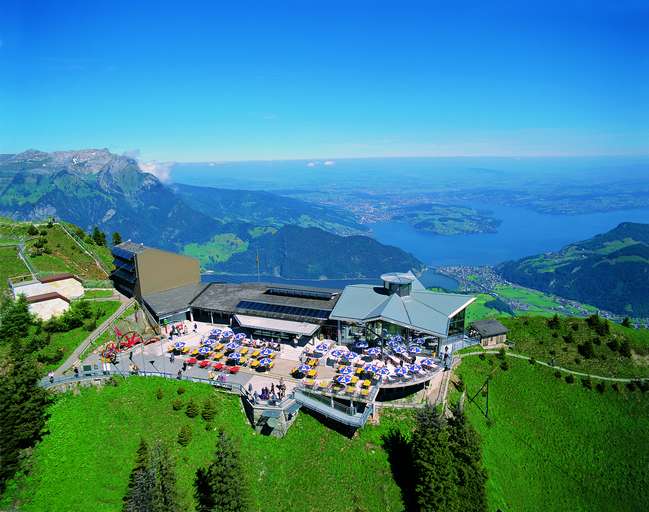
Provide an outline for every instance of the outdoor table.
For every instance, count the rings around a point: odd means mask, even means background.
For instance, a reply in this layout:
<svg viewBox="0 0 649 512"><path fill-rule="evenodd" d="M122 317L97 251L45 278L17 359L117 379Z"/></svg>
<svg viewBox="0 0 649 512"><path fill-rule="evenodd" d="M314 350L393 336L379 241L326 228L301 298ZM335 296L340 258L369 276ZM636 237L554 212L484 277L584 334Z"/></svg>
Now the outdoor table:
<svg viewBox="0 0 649 512"><path fill-rule="evenodd" d="M218 370L221 370L224 366L224 364L220 362L216 362L218 363L214 363L213 367Z"/></svg>
<svg viewBox="0 0 649 512"><path fill-rule="evenodd" d="M235 374L236 373L240 370L239 366L231 366L229 369L229 371L231 374Z"/></svg>
<svg viewBox="0 0 649 512"><path fill-rule="evenodd" d="M378 371L376 373L383 376L387 376L390 374L390 370L386 367L385 367L378 369Z"/></svg>
<svg viewBox="0 0 649 512"><path fill-rule="evenodd" d="M317 375L317 371L316 369L312 369L308 371L307 376L311 378L315 377Z"/></svg>
<svg viewBox="0 0 649 512"><path fill-rule="evenodd" d="M244 340L246 337L247 336L243 333L239 333L234 336L235 340L240 341Z"/></svg>
<svg viewBox="0 0 649 512"><path fill-rule="evenodd" d="M198 349L198 353L203 356L209 354L209 352L212 350L208 347L204 346Z"/></svg>
<svg viewBox="0 0 649 512"><path fill-rule="evenodd" d="M351 382L352 378L350 375L338 375L335 380L339 383L342 384L348 384Z"/></svg>
<svg viewBox="0 0 649 512"><path fill-rule="evenodd" d="M252 352L251 357L258 357L260 355L260 351L257 349Z"/></svg>
<svg viewBox="0 0 649 512"><path fill-rule="evenodd" d="M210 364L209 361L205 360L204 360L199 363L199 367L204 368L205 368Z"/></svg>
<svg viewBox="0 0 649 512"><path fill-rule="evenodd" d="M233 352L228 355L229 360L230 359L239 359L241 358L241 354L237 352Z"/></svg>
<svg viewBox="0 0 649 512"><path fill-rule="evenodd" d="M359 354L355 352L351 351L344 353L342 357L348 360L354 359L355 358L359 356Z"/></svg>
<svg viewBox="0 0 649 512"><path fill-rule="evenodd" d="M405 352L405 348L399 345L393 347L393 351L398 354L401 354Z"/></svg>
<svg viewBox="0 0 649 512"><path fill-rule="evenodd" d="M331 352L331 356L335 358L339 358L342 357L345 352L339 349L336 349Z"/></svg>
<svg viewBox="0 0 649 512"><path fill-rule="evenodd" d="M213 358L217 360L223 358L224 356L225 355L221 352L219 352L214 354Z"/></svg>
<svg viewBox="0 0 649 512"><path fill-rule="evenodd" d="M369 346L367 341L356 341L358 342L354 343L354 346L361 349L367 348Z"/></svg>
<svg viewBox="0 0 649 512"><path fill-rule="evenodd" d="M195 364L197 361L197 359L193 357L191 357L186 360L187 364Z"/></svg>
<svg viewBox="0 0 649 512"><path fill-rule="evenodd" d="M367 364L363 366L364 371L371 373L377 373L378 369L378 367L372 364Z"/></svg>
<svg viewBox="0 0 649 512"><path fill-rule="evenodd" d="M215 329L210 330L210 335L217 335L217 336L221 334L222 332L222 330L218 328L213 328Z"/></svg>
<svg viewBox="0 0 649 512"><path fill-rule="evenodd" d="M403 341L403 337L400 335L396 335L391 339L397 342L401 342Z"/></svg>
<svg viewBox="0 0 649 512"><path fill-rule="evenodd" d="M423 339L425 338L418 337L420 338L415 338L413 341L413 343L418 344L423 344L425 340Z"/></svg>
<svg viewBox="0 0 649 512"><path fill-rule="evenodd" d="M185 348L185 342L181 341L179 341L175 343L174 346L176 350L181 350L184 346Z"/></svg>

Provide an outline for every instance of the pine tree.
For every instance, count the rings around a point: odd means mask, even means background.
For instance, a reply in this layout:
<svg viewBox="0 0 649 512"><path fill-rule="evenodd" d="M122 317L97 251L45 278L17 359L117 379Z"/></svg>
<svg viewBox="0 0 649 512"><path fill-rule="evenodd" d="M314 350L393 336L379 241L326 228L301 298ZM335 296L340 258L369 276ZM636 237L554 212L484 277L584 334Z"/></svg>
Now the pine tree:
<svg viewBox="0 0 649 512"><path fill-rule="evenodd" d="M0 360L0 433L0 492L2 491L7 480L12 477L18 468L21 452L33 446L40 438L47 419L47 408L51 402L51 397L49 392L38 385L40 377L31 357L11 354Z"/></svg>
<svg viewBox="0 0 649 512"><path fill-rule="evenodd" d="M191 418L192 418L196 417L199 413L200 411L198 406L195 401L191 397L187 405L186 411L186 415Z"/></svg>
<svg viewBox="0 0 649 512"><path fill-rule="evenodd" d="M216 414L216 409L213 401L209 398L205 400L201 414L204 420L209 422L213 420Z"/></svg>
<svg viewBox="0 0 649 512"><path fill-rule="evenodd" d="M238 512L248 510L249 506L247 491L239 453L229 436L222 429L219 433L213 462L205 469L201 468L197 471L195 481L195 495L197 502L196 511L201 512Z"/></svg>
<svg viewBox="0 0 649 512"><path fill-rule="evenodd" d="M479 437L473 428L467 423L464 414L457 408L448 423L450 436L450 447L457 473L457 487L459 507L460 511L475 512L483 512L487 510L487 504L485 488L487 476L481 462L481 450Z"/></svg>
<svg viewBox="0 0 649 512"><path fill-rule="evenodd" d="M629 317L625 317L622 322L621 325L627 328L630 328L631 326L631 322Z"/></svg>
<svg viewBox="0 0 649 512"><path fill-rule="evenodd" d="M153 486L154 488L154 479L149 469L150 459L149 449L146 441L142 438L137 450L135 464L130 474L127 493L123 499L123 512L149 512L151 509Z"/></svg>
<svg viewBox="0 0 649 512"><path fill-rule="evenodd" d="M112 235L112 244L113 246L118 245L122 243L122 238L120 233L118 232L113 232Z"/></svg>
<svg viewBox="0 0 649 512"><path fill-rule="evenodd" d="M445 420L431 408L424 411L418 415L416 428L413 434L412 442L413 456L413 468L415 475L415 497L420 510L426 512L455 512L459 510L456 482L457 477L449 444L449 432Z"/></svg>
<svg viewBox="0 0 649 512"><path fill-rule="evenodd" d="M632 354L631 350L631 346L628 340L629 339L624 339L620 345L619 352L623 357L631 357Z"/></svg>
<svg viewBox="0 0 649 512"><path fill-rule="evenodd" d="M160 388L158 388L156 392L156 397L159 401L160 400L164 397L164 393L162 389Z"/></svg>
<svg viewBox="0 0 649 512"><path fill-rule="evenodd" d="M192 432L191 427L187 426L189 425L185 425L183 426L182 426L179 432L178 439L178 443L182 446L186 446L191 442L192 436Z"/></svg>
<svg viewBox="0 0 649 512"><path fill-rule="evenodd" d="M0 342L8 342L15 343L25 339L29 333L29 329L34 323L34 317L29 311L29 305L25 296L21 294L15 301L11 301L3 306L2 316L0 323Z"/></svg>
<svg viewBox="0 0 649 512"><path fill-rule="evenodd" d="M151 512L181 512L183 509L180 504L179 494L177 490L176 475L174 466L174 462L167 447L158 441L151 450L150 465L149 469L153 476L154 485L151 498Z"/></svg>

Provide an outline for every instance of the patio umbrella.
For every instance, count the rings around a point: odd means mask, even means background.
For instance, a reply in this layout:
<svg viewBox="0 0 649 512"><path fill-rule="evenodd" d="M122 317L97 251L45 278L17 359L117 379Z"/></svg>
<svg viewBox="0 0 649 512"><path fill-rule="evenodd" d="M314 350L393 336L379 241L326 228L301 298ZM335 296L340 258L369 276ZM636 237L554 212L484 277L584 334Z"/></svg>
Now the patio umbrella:
<svg viewBox="0 0 649 512"><path fill-rule="evenodd" d="M328 351L329 347L330 346L324 343L321 343L315 347L315 351L319 352L320 353L325 353Z"/></svg>
<svg viewBox="0 0 649 512"><path fill-rule="evenodd" d="M260 350L260 352L261 356L265 357L270 356L273 352L271 349L267 348Z"/></svg>
<svg viewBox="0 0 649 512"><path fill-rule="evenodd" d="M413 341L413 343L419 344L423 344L425 340L423 339L425 338L418 337L420 338L415 338Z"/></svg>
<svg viewBox="0 0 649 512"><path fill-rule="evenodd" d="M229 357L227 358L234 359L239 359L241 358L241 354L238 352L233 352L227 356Z"/></svg>
<svg viewBox="0 0 649 512"><path fill-rule="evenodd" d="M217 328L210 330L210 335L217 336L221 334L222 332L222 330L218 328Z"/></svg>
<svg viewBox="0 0 649 512"><path fill-rule="evenodd" d="M412 373L416 373L420 372L422 368L421 365L415 363L408 366L408 370Z"/></svg>
<svg viewBox="0 0 649 512"><path fill-rule="evenodd" d="M346 367L345 367L340 370L340 374L344 375L348 375L354 373L354 369L352 367L348 366Z"/></svg>
<svg viewBox="0 0 649 512"><path fill-rule="evenodd" d="M409 371L405 368L401 367L394 369L394 374L398 376L403 376L407 374L408 372Z"/></svg>
<svg viewBox="0 0 649 512"><path fill-rule="evenodd" d="M311 370L311 367L305 364L301 364L297 369L300 373L306 373Z"/></svg>
<svg viewBox="0 0 649 512"><path fill-rule="evenodd" d="M405 348L400 345L398 345L393 347L393 351L398 354L401 354L405 352Z"/></svg>
<svg viewBox="0 0 649 512"><path fill-rule="evenodd" d="M381 353L381 349L377 347L372 347L367 350L367 354L373 356L378 355Z"/></svg>
<svg viewBox="0 0 649 512"><path fill-rule="evenodd" d="M240 341L244 340L246 337L247 336L243 333L239 333L234 336L235 340Z"/></svg>
<svg viewBox="0 0 649 512"><path fill-rule="evenodd" d="M400 335L395 335L392 339L397 342L401 342L403 341L403 337Z"/></svg>
<svg viewBox="0 0 649 512"><path fill-rule="evenodd" d="M390 370L386 367L383 367L378 369L377 373L382 376L386 376L390 374Z"/></svg>
<svg viewBox="0 0 649 512"><path fill-rule="evenodd" d="M363 349L368 347L368 342L363 340L362 340L355 342L354 346L358 348Z"/></svg>
<svg viewBox="0 0 649 512"><path fill-rule="evenodd" d="M345 352L342 357L343 357L348 360L354 359L355 358L359 356L359 354L355 352L351 351L347 351L349 352Z"/></svg>
<svg viewBox="0 0 649 512"><path fill-rule="evenodd" d="M337 358L342 357L345 353L345 352L339 349L336 349L331 352L331 356L335 358Z"/></svg>
<svg viewBox="0 0 649 512"><path fill-rule="evenodd" d="M419 347L415 345L413 345L409 347L409 352L413 354L416 354L421 353L422 349Z"/></svg>
<svg viewBox="0 0 649 512"><path fill-rule="evenodd" d="M426 366L434 366L435 364L434 360L431 358L427 358L420 361L421 365Z"/></svg>
<svg viewBox="0 0 649 512"><path fill-rule="evenodd" d="M174 348L177 350L181 350L185 346L185 342L181 341L179 341L174 344Z"/></svg>
<svg viewBox="0 0 649 512"><path fill-rule="evenodd" d="M268 366L272 363L272 359L268 358L263 358L259 360L260 365L263 366Z"/></svg>
<svg viewBox="0 0 649 512"><path fill-rule="evenodd" d="M340 376L336 377L336 381L342 384L348 384L351 382L352 378L350 375L338 375Z"/></svg>
<svg viewBox="0 0 649 512"><path fill-rule="evenodd" d="M229 350L235 350L241 346L237 343L233 341L231 342L230 342L224 347Z"/></svg>
<svg viewBox="0 0 649 512"><path fill-rule="evenodd" d="M198 353L202 355L205 355L209 353L211 349L208 347L203 346L198 349Z"/></svg>
<svg viewBox="0 0 649 512"><path fill-rule="evenodd" d="M372 364L367 364L363 366L365 372L377 373L379 369L378 367Z"/></svg>

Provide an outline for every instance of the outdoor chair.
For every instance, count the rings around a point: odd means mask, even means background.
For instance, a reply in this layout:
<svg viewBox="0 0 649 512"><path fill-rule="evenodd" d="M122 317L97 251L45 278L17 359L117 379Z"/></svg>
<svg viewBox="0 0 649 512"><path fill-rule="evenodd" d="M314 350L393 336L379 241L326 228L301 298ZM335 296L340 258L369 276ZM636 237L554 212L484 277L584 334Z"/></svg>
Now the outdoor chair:
<svg viewBox="0 0 649 512"><path fill-rule="evenodd" d="M318 385L319 389L323 390L327 390L329 388L329 384L325 381L320 381Z"/></svg>
<svg viewBox="0 0 649 512"><path fill-rule="evenodd" d="M245 366L247 364L248 360L249 359L245 357L241 357L243 358L240 358L239 363L240 365Z"/></svg>
<svg viewBox="0 0 649 512"><path fill-rule="evenodd" d="M174 351L175 349L173 345L171 345L167 348L167 352L170 353Z"/></svg>
<svg viewBox="0 0 649 512"><path fill-rule="evenodd" d="M224 344L220 343L217 343L214 348L216 351L220 351L224 348Z"/></svg>
<svg viewBox="0 0 649 512"><path fill-rule="evenodd" d="M311 387L315 385L315 381L312 379L305 379L303 382L305 386L307 386Z"/></svg>
<svg viewBox="0 0 649 512"><path fill-rule="evenodd" d="M308 370L307 375L308 377L313 378L317 375L317 370L313 369L309 371Z"/></svg>
<svg viewBox="0 0 649 512"><path fill-rule="evenodd" d="M240 353L243 355L247 354L249 350L247 347L244 347L240 349Z"/></svg>
<svg viewBox="0 0 649 512"><path fill-rule="evenodd" d="M260 354L260 350L257 350L257 349L252 352L251 357L255 358L259 356Z"/></svg>
<svg viewBox="0 0 649 512"><path fill-rule="evenodd" d="M183 354L187 354L189 352L189 348L185 346L186 347L183 347L181 351Z"/></svg>
<svg viewBox="0 0 649 512"><path fill-rule="evenodd" d="M197 356L199 353L197 348L196 348L192 350L191 355L193 356Z"/></svg>
<svg viewBox="0 0 649 512"><path fill-rule="evenodd" d="M359 380L360 379L356 376L353 376L351 380L352 385L353 384L356 384Z"/></svg>
<svg viewBox="0 0 649 512"><path fill-rule="evenodd" d="M271 359L274 359L276 356L276 352L271 353L268 357Z"/></svg>
<svg viewBox="0 0 649 512"><path fill-rule="evenodd" d="M222 359L224 356L225 355L221 352L214 354L213 358L216 360Z"/></svg>
<svg viewBox="0 0 649 512"><path fill-rule="evenodd" d="M363 369L362 367L358 367L360 368L357 368L355 373L357 373L355 374L359 376L363 373Z"/></svg>
<svg viewBox="0 0 649 512"><path fill-rule="evenodd" d="M268 366L268 368L269 370L273 368L274 364L274 362L271 362Z"/></svg>
<svg viewBox="0 0 649 512"><path fill-rule="evenodd" d="M349 385L351 386L347 386L346 391L347 394L351 394L352 395L356 393L356 388L357 387Z"/></svg>
<svg viewBox="0 0 649 512"><path fill-rule="evenodd" d="M366 388L369 388L371 384L371 381L367 379L363 381L362 386Z"/></svg>
<svg viewBox="0 0 649 512"><path fill-rule="evenodd" d="M362 396L366 397L370 395L369 394L370 390L366 388L363 388L360 392Z"/></svg>
<svg viewBox="0 0 649 512"><path fill-rule="evenodd" d="M259 366L259 361L255 359L250 363L250 367L253 368L255 368Z"/></svg>

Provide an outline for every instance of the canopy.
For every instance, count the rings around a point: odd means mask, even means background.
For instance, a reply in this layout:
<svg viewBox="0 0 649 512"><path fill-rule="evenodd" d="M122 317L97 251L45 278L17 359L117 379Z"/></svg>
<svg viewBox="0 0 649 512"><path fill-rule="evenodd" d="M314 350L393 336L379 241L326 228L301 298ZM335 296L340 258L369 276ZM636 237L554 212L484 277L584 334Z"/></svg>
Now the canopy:
<svg viewBox="0 0 649 512"><path fill-rule="evenodd" d="M310 337L320 328L320 325L303 322L299 322L269 318L238 314L233 316L242 328L254 329L291 334Z"/></svg>

